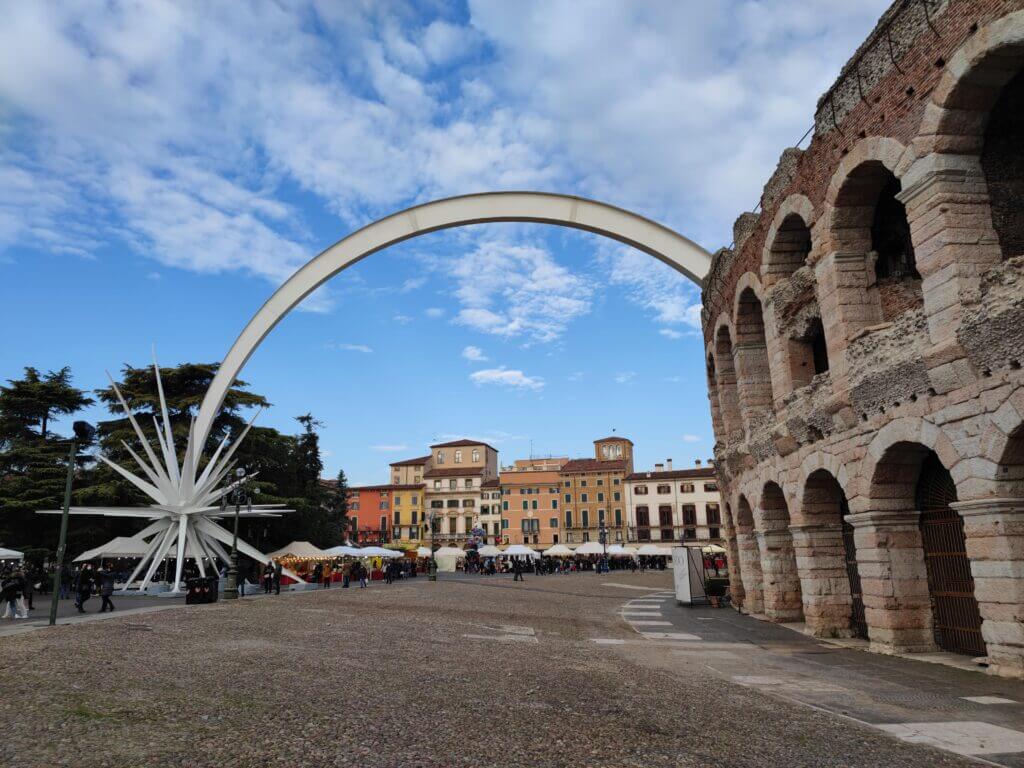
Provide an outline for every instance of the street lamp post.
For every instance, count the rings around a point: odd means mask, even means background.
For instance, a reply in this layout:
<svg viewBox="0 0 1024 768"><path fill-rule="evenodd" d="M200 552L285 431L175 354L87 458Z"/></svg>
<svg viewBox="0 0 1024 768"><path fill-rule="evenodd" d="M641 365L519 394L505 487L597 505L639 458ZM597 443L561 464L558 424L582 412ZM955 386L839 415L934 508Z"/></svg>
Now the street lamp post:
<svg viewBox="0 0 1024 768"><path fill-rule="evenodd" d="M603 547L603 556L601 566L601 572L606 573L609 571L607 549L607 528L604 522L601 522L599 532L599 540Z"/></svg>
<svg viewBox="0 0 1024 768"><path fill-rule="evenodd" d="M431 556L429 566L428 565L429 570L428 579L431 581L437 581L436 569L436 565L434 545L434 527L436 516L432 509L429 515L430 544Z"/></svg>
<svg viewBox="0 0 1024 768"><path fill-rule="evenodd" d="M64 558L66 553L66 543L74 470L77 454L78 444L88 445L92 440L96 430L85 421L76 421L73 425L74 436L69 453L68 464L56 561L53 578L53 590L50 609L49 626L55 625L57 616Z"/></svg>
<svg viewBox="0 0 1024 768"><path fill-rule="evenodd" d="M251 495L258 495L261 490L257 487L249 488L255 474L246 477L246 469L239 468L234 471L237 479L233 490L222 498L222 509L226 509L226 503L233 503L235 507L234 522L231 552L223 599L227 600L238 599L238 551L237 547L239 526L240 508L244 502L251 511Z"/></svg>

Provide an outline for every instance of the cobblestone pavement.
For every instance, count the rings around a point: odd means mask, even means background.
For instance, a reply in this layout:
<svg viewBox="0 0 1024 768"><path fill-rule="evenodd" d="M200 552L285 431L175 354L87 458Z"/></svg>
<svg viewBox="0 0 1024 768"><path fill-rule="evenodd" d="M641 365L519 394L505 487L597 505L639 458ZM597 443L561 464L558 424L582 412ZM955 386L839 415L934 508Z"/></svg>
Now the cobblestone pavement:
<svg viewBox="0 0 1024 768"><path fill-rule="evenodd" d="M24 766L474 766L864 766L969 766L972 759L902 741L876 728L803 705L755 680L738 680L713 652L725 645L758 646L736 637L755 633L756 622L723 610L701 617L656 594L670 586L668 574L531 576L522 584L500 577L467 577L305 593L287 597L185 607L0 637L0 764ZM790 673L765 666L760 677L784 677ZM692 643L706 643L706 658L696 661ZM700 638L646 637L641 634L686 635ZM751 728L736 728L737 712ZM790 632L794 645L806 641Z"/></svg>

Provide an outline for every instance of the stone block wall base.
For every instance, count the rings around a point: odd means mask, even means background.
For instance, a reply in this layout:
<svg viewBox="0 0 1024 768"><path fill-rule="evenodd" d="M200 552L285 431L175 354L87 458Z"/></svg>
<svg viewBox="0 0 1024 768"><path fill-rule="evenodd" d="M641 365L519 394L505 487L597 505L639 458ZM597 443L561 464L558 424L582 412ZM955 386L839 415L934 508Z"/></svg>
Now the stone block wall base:
<svg viewBox="0 0 1024 768"><path fill-rule="evenodd" d="M804 622L804 617L803 612L799 609L766 609L764 616L766 620L772 623L785 623Z"/></svg>
<svg viewBox="0 0 1024 768"><path fill-rule="evenodd" d="M926 653L934 653L939 651L938 647L933 643L924 643L916 644L902 643L896 644L883 641L870 640L869 651L885 655L896 655Z"/></svg>
<svg viewBox="0 0 1024 768"><path fill-rule="evenodd" d="M1024 658L994 660L990 655L988 667L984 670L990 674L1001 677L1024 680Z"/></svg>

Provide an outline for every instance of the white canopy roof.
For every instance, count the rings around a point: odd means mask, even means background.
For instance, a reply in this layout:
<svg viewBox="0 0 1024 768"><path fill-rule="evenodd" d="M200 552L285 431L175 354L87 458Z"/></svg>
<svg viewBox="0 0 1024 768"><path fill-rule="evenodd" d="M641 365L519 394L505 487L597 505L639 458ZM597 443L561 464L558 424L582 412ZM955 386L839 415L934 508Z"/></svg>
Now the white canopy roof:
<svg viewBox="0 0 1024 768"><path fill-rule="evenodd" d="M636 556L638 553L637 548L627 545L622 546L620 554L630 556Z"/></svg>
<svg viewBox="0 0 1024 768"><path fill-rule="evenodd" d="M431 557L432 551L430 547L420 546L416 549L417 557Z"/></svg>
<svg viewBox="0 0 1024 768"><path fill-rule="evenodd" d="M542 552L543 556L554 557L558 557L571 556L573 553L571 549L562 544L556 544Z"/></svg>
<svg viewBox="0 0 1024 768"><path fill-rule="evenodd" d="M630 557L636 555L636 550L631 547L626 547L620 544L613 544L608 547L608 555L614 557Z"/></svg>
<svg viewBox="0 0 1024 768"><path fill-rule="evenodd" d="M267 554L271 558L278 558L288 556L299 558L308 558L329 557L329 554L313 545L307 541L294 541L289 544L274 552Z"/></svg>
<svg viewBox="0 0 1024 768"><path fill-rule="evenodd" d="M590 541L582 544L575 549L575 555L595 555L604 553L604 546L597 542Z"/></svg>
<svg viewBox="0 0 1024 768"><path fill-rule="evenodd" d="M643 556L672 556L672 548L659 546L654 544L645 544L640 547L636 554Z"/></svg>
<svg viewBox="0 0 1024 768"><path fill-rule="evenodd" d="M456 547L445 546L439 548L434 554L435 557L465 557L466 554L463 550Z"/></svg>
<svg viewBox="0 0 1024 768"><path fill-rule="evenodd" d="M725 553L726 549L720 546L715 544L708 544L702 548L702 552L706 553L717 554Z"/></svg>
<svg viewBox="0 0 1024 768"><path fill-rule="evenodd" d="M501 554L505 556L524 556L534 558L539 558L540 556L538 552L524 545L518 544L513 544L505 549Z"/></svg>
<svg viewBox="0 0 1024 768"><path fill-rule="evenodd" d="M333 556L358 556L361 550L357 547L346 545L341 545L333 547L324 550L325 554Z"/></svg>
<svg viewBox="0 0 1024 768"><path fill-rule="evenodd" d="M141 557L147 552L149 545L145 540L133 537L116 537L105 544L87 551L75 558L74 562L82 562L98 558L109 557ZM185 557L191 557L192 553L187 548Z"/></svg>
<svg viewBox="0 0 1024 768"><path fill-rule="evenodd" d="M0 559L8 560L12 559L17 560L22 560L24 557L23 553L15 550L0 547Z"/></svg>
<svg viewBox="0 0 1024 768"><path fill-rule="evenodd" d="M496 557L503 554L499 548L493 545L485 545L477 549L478 554L483 557Z"/></svg>
<svg viewBox="0 0 1024 768"><path fill-rule="evenodd" d="M376 546L368 546L358 550L359 554L356 556L365 557L399 558L404 556L403 552Z"/></svg>

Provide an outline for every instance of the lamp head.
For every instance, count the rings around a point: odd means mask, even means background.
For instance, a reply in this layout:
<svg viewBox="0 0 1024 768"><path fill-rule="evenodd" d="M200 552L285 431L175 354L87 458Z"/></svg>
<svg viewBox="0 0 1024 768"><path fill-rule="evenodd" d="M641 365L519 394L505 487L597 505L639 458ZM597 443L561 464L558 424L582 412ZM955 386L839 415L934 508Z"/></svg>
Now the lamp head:
<svg viewBox="0 0 1024 768"><path fill-rule="evenodd" d="M236 468L235 473L236 477L241 478L245 476L246 472L246 471L243 467L240 467Z"/></svg>

